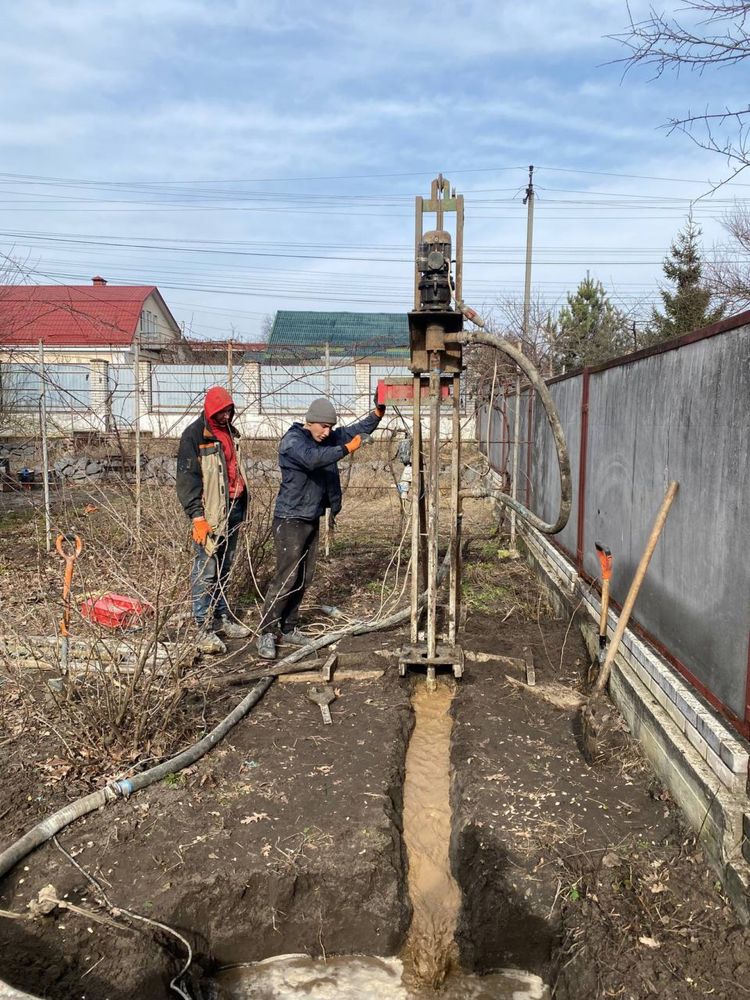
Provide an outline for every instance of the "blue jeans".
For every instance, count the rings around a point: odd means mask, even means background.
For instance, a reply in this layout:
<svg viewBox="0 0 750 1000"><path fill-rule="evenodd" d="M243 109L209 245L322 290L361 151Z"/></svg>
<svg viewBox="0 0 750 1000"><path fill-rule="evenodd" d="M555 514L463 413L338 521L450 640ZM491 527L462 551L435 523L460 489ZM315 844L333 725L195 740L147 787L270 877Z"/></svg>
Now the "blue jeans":
<svg viewBox="0 0 750 1000"><path fill-rule="evenodd" d="M226 598L226 587L236 548L239 528L245 517L247 506L247 491L231 503L228 515L228 534L220 538L213 554L208 556L203 546L193 542L193 563L191 573L192 611L196 623L201 626L230 613Z"/></svg>

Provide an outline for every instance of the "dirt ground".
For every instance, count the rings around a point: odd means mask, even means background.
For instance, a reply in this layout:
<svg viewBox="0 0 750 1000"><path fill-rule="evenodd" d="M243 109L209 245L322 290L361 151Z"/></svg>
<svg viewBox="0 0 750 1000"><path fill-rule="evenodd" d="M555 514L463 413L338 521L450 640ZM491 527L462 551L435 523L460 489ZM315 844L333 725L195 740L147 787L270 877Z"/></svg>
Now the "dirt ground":
<svg viewBox="0 0 750 1000"><path fill-rule="evenodd" d="M403 629L347 639L338 646L347 672L337 681L330 728L307 697L307 682L277 683L218 747L189 769L73 824L15 868L0 884L0 909L22 914L50 883L58 899L72 905L31 921L0 916L0 978L43 997L95 1000L176 996L168 987L193 952L186 981L194 998L218 997L211 975L219 967L288 952L396 954L403 945L410 914L400 823L405 753L411 727L410 690L420 677L398 678L393 654L406 638ZM505 557L506 543L487 508L474 502L466 509L463 644L469 656L453 702L451 859L462 897L457 940L463 967L478 972L511 965L541 974L560 1000L714 997L734 1000L750 993L750 932L741 928L673 802L655 779L622 725L610 732L603 762L590 769L580 754L576 701L586 670L586 653L575 622L557 617L525 563ZM76 742L73 717L47 694L46 675L6 658L0 666L0 847L6 847L52 810L126 772L133 762L133 741L95 746L96 727ZM396 555L402 529L397 499L383 470L374 489L351 488L328 561L324 558L306 610L311 635L331 625L319 605L334 604L353 619L396 605L406 560ZM0 495L4 614L33 633L49 630L59 612L60 566L38 550L40 515L23 504L11 510ZM159 758L203 736L247 691L226 680L254 665L252 650L235 643L226 660L190 664L178 707L142 757ZM528 649L536 669L536 689L526 688L521 662ZM248 621L258 616L250 582L241 578ZM105 580L112 564L92 546L87 554ZM79 511L102 501L82 494L64 501ZM118 564L142 558L123 541ZM156 500L172 533L167 494Z"/></svg>

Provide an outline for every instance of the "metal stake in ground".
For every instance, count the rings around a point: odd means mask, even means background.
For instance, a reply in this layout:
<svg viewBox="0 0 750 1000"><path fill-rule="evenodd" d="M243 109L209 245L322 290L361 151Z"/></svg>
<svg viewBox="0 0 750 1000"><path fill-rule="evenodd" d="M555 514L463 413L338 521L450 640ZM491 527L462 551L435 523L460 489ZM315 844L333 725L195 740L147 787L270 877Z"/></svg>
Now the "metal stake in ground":
<svg viewBox="0 0 750 1000"><path fill-rule="evenodd" d="M644 577L678 488L678 482L672 481L669 486L656 518L621 612L609 649L590 697L583 710L582 723L582 744L585 759L592 764L597 757L599 723L595 715L599 709L603 691L609 679L611 668L640 589Z"/></svg>
<svg viewBox="0 0 750 1000"><path fill-rule="evenodd" d="M75 563L83 548L83 542L77 534L69 532L57 536L56 543L56 550L65 562L65 567L63 587L63 614L60 624L60 633L61 637L60 656L61 667L63 674L67 674L69 657L69 631L71 606L70 605L70 592ZM71 547L71 551L66 551L64 546L67 542Z"/></svg>

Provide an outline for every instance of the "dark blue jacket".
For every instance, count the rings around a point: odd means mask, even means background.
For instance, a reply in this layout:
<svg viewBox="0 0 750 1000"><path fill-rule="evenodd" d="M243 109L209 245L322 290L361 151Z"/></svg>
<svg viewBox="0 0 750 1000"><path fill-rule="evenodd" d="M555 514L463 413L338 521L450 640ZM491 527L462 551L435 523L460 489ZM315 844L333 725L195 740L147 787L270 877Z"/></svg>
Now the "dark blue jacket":
<svg viewBox="0 0 750 1000"><path fill-rule="evenodd" d="M346 427L334 428L324 443L318 444L300 422L295 422L282 438L279 451L279 462L282 480L275 508L275 518L297 518L310 521L317 520L329 506L332 514L337 515L341 508L341 487L337 463L348 454L344 445L358 434L372 433L380 423L380 418L373 412L364 418Z"/></svg>

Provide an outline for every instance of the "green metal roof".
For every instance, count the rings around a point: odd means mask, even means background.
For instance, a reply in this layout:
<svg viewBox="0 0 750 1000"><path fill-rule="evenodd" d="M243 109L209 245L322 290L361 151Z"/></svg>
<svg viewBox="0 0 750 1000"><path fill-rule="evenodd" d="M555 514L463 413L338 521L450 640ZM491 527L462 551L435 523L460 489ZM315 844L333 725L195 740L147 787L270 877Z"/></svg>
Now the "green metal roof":
<svg viewBox="0 0 750 1000"><path fill-rule="evenodd" d="M331 352L359 356L375 353L399 354L408 352L409 336L407 313L368 313L289 311L277 311L268 342L268 353L272 354L281 349L286 353L295 348L306 354L313 348L319 355L328 343Z"/></svg>

